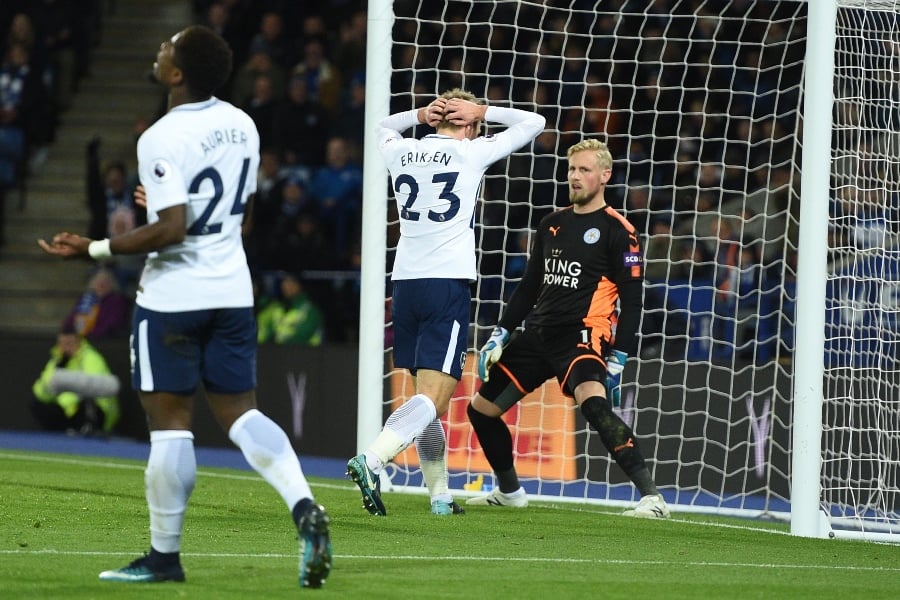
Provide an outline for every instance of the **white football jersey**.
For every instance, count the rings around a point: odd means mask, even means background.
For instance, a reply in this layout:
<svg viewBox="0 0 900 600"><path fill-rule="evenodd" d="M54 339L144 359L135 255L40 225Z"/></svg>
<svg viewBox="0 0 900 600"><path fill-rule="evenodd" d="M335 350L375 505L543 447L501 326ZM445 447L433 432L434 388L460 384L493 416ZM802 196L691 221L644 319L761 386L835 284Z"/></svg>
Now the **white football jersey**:
<svg viewBox="0 0 900 600"><path fill-rule="evenodd" d="M495 135L459 140L444 135L432 134L419 139L402 137L401 132L419 123L416 109L386 117L380 124L377 143L390 173L400 219L400 234L392 276L393 280L432 278L447 278L474 281L477 276L475 250L474 215L484 173L491 164L507 156L534 138L543 130L545 119L537 114L512 108L488 107L485 116L486 121L507 125L508 129Z"/></svg>
<svg viewBox="0 0 900 600"><path fill-rule="evenodd" d="M137 145L139 178L146 191L148 223L157 222L159 211L180 204L187 204L187 232L183 241L149 254L141 277L136 300L141 307L160 312L174 312L218 308L248 307L253 305L252 285L241 236L241 225L249 196L255 192L259 157L259 136L253 120L242 110L214 97L206 101L180 105L172 109L141 135Z"/></svg>

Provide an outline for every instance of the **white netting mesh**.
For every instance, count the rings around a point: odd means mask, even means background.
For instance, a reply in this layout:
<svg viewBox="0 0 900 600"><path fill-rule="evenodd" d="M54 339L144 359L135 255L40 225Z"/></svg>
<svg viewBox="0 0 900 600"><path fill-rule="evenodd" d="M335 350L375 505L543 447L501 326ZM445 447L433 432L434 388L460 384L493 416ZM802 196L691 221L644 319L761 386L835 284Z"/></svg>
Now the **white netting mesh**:
<svg viewBox="0 0 900 600"><path fill-rule="evenodd" d="M641 341L626 371L622 416L633 425L666 498L683 506L728 511L784 513L789 496L790 406L798 236L801 109L807 15L807 3L735 0L711 2L656 1L470 2L450 0L423 2L395 1L391 113L424 104L446 89L461 86L492 103L543 112L548 128L533 144L494 166L486 178L477 223L480 274L469 345L473 351L482 344L523 271L529 232L548 211L567 205L565 149L585 136L607 140L616 160L607 199L641 230L646 260L645 310ZM885 35L872 37L873 11L844 8L836 85L846 92L838 105L835 155L835 194L851 188L855 202L867 188L859 171L865 166L884 170L870 181L879 188L879 201L897 208L897 107L896 32L890 19L877 20ZM514 429L517 465L530 493L606 501L632 500L634 492L578 413L551 382L507 416ZM848 447L840 436L873 438L866 476L889 474L863 504L878 503L882 510L896 511L897 411L896 375L880 374L865 427L858 429L860 411L846 371L831 371L827 377L845 390L825 422L847 421L846 433L826 433L826 446ZM465 373L447 421L452 488L475 483L490 473L465 418L464 405L479 383L472 372ZM881 294L893 293L893 304L868 306L878 314L876 329L896 332L897 287L882 269L875 276ZM418 485L414 450L399 457L393 483ZM395 370L386 379L391 404L409 396L410 382ZM880 122L859 120L872 109L874 80L894 83L889 96L878 96ZM856 247L846 244L833 247L834 264L855 264ZM826 482L854 461L837 454L826 460ZM838 216L833 231L860 236L856 222ZM862 299L855 297L840 309L858 316ZM860 480L834 478L836 491L851 488ZM864 280L852 274L842 285L858 290ZM859 59L876 45L882 60ZM391 223L388 244L396 243L396 219ZM888 466L874 470L875 461L888 459ZM857 505L838 494L833 502Z"/></svg>
<svg viewBox="0 0 900 600"><path fill-rule="evenodd" d="M826 329L826 365L822 497L831 514L866 530L885 530L900 534L900 361L900 172L900 2L864 2L848 3L837 11L830 223L830 261L827 307L830 315Z"/></svg>

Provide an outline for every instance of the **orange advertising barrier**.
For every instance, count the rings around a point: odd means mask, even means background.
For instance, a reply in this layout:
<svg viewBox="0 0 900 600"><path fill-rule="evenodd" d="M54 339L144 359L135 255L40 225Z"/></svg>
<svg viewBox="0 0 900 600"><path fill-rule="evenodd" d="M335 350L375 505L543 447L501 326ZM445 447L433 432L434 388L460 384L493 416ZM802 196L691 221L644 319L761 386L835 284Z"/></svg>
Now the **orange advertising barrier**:
<svg viewBox="0 0 900 600"><path fill-rule="evenodd" d="M563 395L556 380L552 378L523 399L502 417L511 430L517 473L523 477L535 477L545 480L576 480L574 401ZM466 414L468 402L482 384L477 376L477 357L470 352L462 377L454 393L448 413L442 419L448 442L448 470L473 473L491 473L491 469L485 458ZM406 370L394 369L390 376L392 407L393 411L414 394L413 379ZM397 465L418 468L418 457L413 444L393 460Z"/></svg>

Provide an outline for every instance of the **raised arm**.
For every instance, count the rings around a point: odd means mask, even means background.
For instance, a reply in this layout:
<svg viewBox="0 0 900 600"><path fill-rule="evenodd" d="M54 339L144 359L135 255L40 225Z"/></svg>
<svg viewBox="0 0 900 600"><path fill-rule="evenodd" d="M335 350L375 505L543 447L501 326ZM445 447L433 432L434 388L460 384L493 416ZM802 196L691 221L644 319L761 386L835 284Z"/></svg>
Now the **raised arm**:
<svg viewBox="0 0 900 600"><path fill-rule="evenodd" d="M378 129L378 135L379 145L388 139L394 137L400 137L403 132L412 127L421 124L426 124L435 127L443 118L447 100L442 98L437 98L426 106L390 115L379 122Z"/></svg>
<svg viewBox="0 0 900 600"><path fill-rule="evenodd" d="M515 149L520 147L538 135L545 127L546 119L540 114L518 109L484 105L457 98L447 100L444 110L445 118L454 125L463 126L479 120L482 121L500 123L509 128L503 133L514 139L511 139Z"/></svg>
<svg viewBox="0 0 900 600"><path fill-rule="evenodd" d="M459 102L471 105L464 109L472 112L480 110L486 122L499 123L507 127L504 131L479 139L486 140L482 143L484 166L487 166L509 155L532 141L545 128L546 120L542 115L524 110L494 106L475 105L464 101ZM460 111L454 112L454 101L450 100L447 107L447 116L452 119Z"/></svg>

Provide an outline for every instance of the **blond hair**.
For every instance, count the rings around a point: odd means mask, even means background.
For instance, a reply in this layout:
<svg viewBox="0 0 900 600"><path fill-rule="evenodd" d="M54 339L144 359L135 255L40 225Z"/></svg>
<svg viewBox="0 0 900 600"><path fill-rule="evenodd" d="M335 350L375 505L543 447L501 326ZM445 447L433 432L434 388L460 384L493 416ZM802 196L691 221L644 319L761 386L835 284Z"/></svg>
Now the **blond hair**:
<svg viewBox="0 0 900 600"><path fill-rule="evenodd" d="M454 88L441 94L440 98L448 100L453 99L462 99L477 104L483 104L474 94L466 90L459 88ZM461 127L456 125L445 119L438 124L436 128L454 130L461 129Z"/></svg>
<svg viewBox="0 0 900 600"><path fill-rule="evenodd" d="M613 162L612 156L606 143L600 141L595 139L585 139L569 147L567 155L570 159L572 155L578 152L587 151L594 152L598 166L602 169L611 169Z"/></svg>

